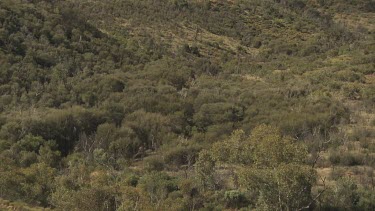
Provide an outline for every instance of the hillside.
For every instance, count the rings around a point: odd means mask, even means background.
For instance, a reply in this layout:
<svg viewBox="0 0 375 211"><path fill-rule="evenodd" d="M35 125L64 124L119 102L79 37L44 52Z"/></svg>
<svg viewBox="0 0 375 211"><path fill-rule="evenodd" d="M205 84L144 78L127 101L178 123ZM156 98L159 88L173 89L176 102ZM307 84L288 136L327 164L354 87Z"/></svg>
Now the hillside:
<svg viewBox="0 0 375 211"><path fill-rule="evenodd" d="M357 210L375 210L375 2L371 0L78 0L1 0L0 8L0 206L25 209L90 210Z"/></svg>

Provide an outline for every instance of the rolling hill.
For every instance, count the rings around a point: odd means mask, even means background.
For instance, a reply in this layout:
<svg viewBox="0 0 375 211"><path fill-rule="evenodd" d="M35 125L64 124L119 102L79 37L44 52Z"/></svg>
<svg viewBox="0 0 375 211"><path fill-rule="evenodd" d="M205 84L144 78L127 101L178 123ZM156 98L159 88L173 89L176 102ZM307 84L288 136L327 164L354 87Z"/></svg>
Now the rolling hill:
<svg viewBox="0 0 375 211"><path fill-rule="evenodd" d="M24 204L34 207L62 210L350 210L375 210L375 106L375 2L371 0L92 0L1 0L0 5L0 197L5 207L12 203L21 210Z"/></svg>

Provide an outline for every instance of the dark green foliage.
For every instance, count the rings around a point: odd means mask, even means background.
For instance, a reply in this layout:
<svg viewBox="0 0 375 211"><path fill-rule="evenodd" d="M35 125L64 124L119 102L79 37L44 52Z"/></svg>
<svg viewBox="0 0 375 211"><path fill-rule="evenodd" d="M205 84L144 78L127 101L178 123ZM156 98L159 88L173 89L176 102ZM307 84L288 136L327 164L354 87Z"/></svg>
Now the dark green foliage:
<svg viewBox="0 0 375 211"><path fill-rule="evenodd" d="M159 157L152 157L145 159L145 161L144 161L146 166L145 167L146 170L149 171L160 171L164 170L164 166L165 166L163 159Z"/></svg>
<svg viewBox="0 0 375 211"><path fill-rule="evenodd" d="M141 178L139 182L139 187L140 185L141 189L145 191L150 198L152 203L156 203L161 200L166 198L170 193L177 190L178 189L177 185L173 179L164 173L154 172L153 172Z"/></svg>
<svg viewBox="0 0 375 211"><path fill-rule="evenodd" d="M235 190L231 190L233 191L226 191L224 195L226 203L227 203L227 207L232 208L240 208L249 203L246 198L245 194L240 192L241 191Z"/></svg>
<svg viewBox="0 0 375 211"><path fill-rule="evenodd" d="M173 149L170 150L165 153L164 161L169 165L173 167L181 168L182 167L186 167L188 168L195 164L198 154L198 153L201 149L200 147L194 146L186 146L188 147L182 146L178 146Z"/></svg>
<svg viewBox="0 0 375 211"><path fill-rule="evenodd" d="M345 152L343 153L336 153L332 152L329 158L329 159L332 164L335 165L352 166L361 165L365 164L366 161L364 160L366 159L364 155L356 153L357 154Z"/></svg>

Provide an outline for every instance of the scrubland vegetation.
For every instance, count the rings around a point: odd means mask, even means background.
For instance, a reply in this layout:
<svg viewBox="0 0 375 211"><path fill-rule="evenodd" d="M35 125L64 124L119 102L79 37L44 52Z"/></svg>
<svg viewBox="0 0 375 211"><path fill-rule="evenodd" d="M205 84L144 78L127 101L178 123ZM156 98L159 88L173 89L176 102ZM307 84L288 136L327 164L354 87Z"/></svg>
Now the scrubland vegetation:
<svg viewBox="0 0 375 211"><path fill-rule="evenodd" d="M0 209L38 210L43 209L72 210L375 210L375 1L369 0L123 0L1 0L0 5Z"/></svg>

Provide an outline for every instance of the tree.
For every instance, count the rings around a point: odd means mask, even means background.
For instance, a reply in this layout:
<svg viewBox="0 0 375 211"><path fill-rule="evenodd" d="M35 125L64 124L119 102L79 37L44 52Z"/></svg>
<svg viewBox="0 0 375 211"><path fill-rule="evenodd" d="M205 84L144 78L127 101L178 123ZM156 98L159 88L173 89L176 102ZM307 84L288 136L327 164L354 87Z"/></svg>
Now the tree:
<svg viewBox="0 0 375 211"><path fill-rule="evenodd" d="M21 184L21 188L25 199L30 202L36 202L40 203L44 206L48 205L48 197L51 193L54 186L54 178L56 175L56 169L50 167L43 163L36 163L38 164L33 164L29 167L21 170L25 180L26 181Z"/></svg>
<svg viewBox="0 0 375 211"><path fill-rule="evenodd" d="M160 114L146 112L142 110L140 110L133 113L127 117L124 121L124 125L132 129L137 135L139 139L142 143L144 145L149 149L155 150L160 147L164 140L167 136L167 134L170 130L169 123L169 118L165 117Z"/></svg>
<svg viewBox="0 0 375 211"><path fill-rule="evenodd" d="M157 206L156 207L156 208L161 204L162 200L166 199L168 196L168 194L172 192L177 190L177 185L174 179L163 172L152 172L149 174L145 175L140 179L139 183L140 187L144 192L144 194L148 196L151 203Z"/></svg>
<svg viewBox="0 0 375 211"><path fill-rule="evenodd" d="M265 125L260 125L253 130L250 136L245 136L244 132L240 130L234 131L230 138L221 142L215 143L212 148L201 152L196 165L197 175L203 182L204 187L212 184L215 176L219 172L215 172L217 164L221 164L221 168L229 169L234 180L234 185L238 184L240 188L256 194L258 201L257 206L274 210L297 210L303 207L310 205L311 199L311 189L316 179L316 171L306 164L307 152L306 148L299 143L294 142L291 138L282 136L277 128Z"/></svg>
<svg viewBox="0 0 375 211"><path fill-rule="evenodd" d="M214 171L215 169L215 161L211 154L211 152L206 150L202 150L199 154L199 156L195 166L196 172L196 176L200 184L203 188L203 189L207 189L207 188L211 189L215 187Z"/></svg>
<svg viewBox="0 0 375 211"><path fill-rule="evenodd" d="M354 210L358 209L357 205L360 199L360 195L358 191L358 187L351 178L343 178L339 179L335 185L330 187L327 191L323 196L322 199L323 209L328 209L349 210Z"/></svg>

